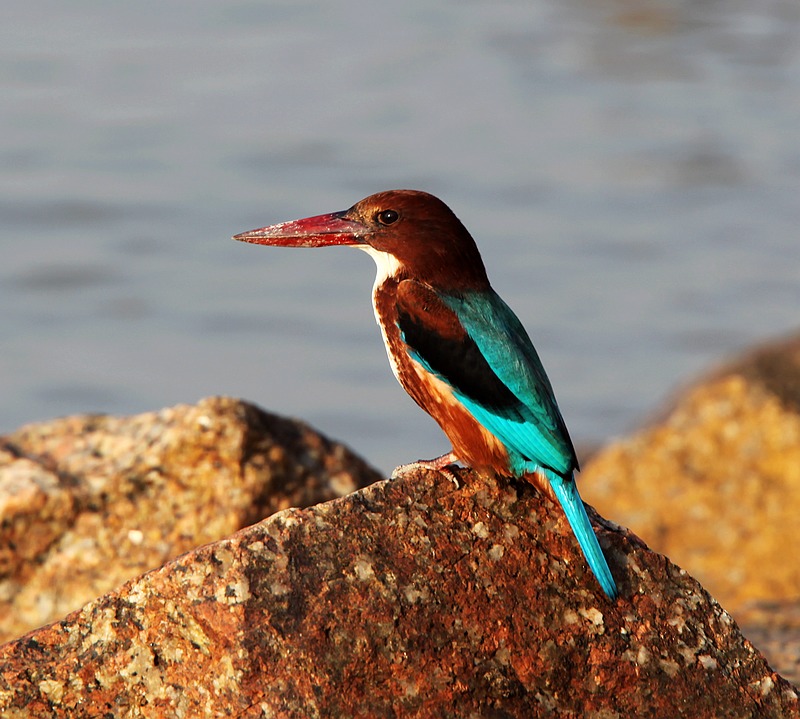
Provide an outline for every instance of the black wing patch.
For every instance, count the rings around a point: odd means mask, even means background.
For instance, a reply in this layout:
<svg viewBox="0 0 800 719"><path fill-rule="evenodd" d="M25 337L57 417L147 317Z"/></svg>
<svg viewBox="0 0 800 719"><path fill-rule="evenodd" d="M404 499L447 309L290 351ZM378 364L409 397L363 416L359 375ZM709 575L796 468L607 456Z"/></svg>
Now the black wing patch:
<svg viewBox="0 0 800 719"><path fill-rule="evenodd" d="M397 322L404 340L418 360L462 394L485 407L494 409L509 417L517 416L523 421L520 411L523 405L494 372L476 344L467 333L455 313L440 300L434 291L413 280L404 280L399 284L397 292Z"/></svg>

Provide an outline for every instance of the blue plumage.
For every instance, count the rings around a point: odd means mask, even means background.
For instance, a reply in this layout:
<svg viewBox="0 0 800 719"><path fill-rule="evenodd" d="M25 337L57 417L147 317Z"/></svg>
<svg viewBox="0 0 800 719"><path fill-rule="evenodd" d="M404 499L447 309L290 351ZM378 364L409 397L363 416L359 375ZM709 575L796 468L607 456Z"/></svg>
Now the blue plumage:
<svg viewBox="0 0 800 719"><path fill-rule="evenodd" d="M441 298L443 302L454 312L469 337L475 342L490 368L519 401L519 406L508 412L491 406L475 407L489 424L476 417L510 448L514 448L522 460L532 460L537 466L549 468L559 474L570 473L579 466L549 380L536 351L522 324L505 302L492 290ZM518 475L531 470L521 466ZM462 400L471 404L471 398L465 395Z"/></svg>
<svg viewBox="0 0 800 719"><path fill-rule="evenodd" d="M509 473L517 477L538 472L546 477L562 507L589 564L606 594L612 599L617 596L617 589L578 492L573 475L579 465L547 375L526 331L514 313L492 289L451 295L437 294L437 298L456 318L464 333L460 341L462 356L468 357L478 351L484 363L473 361L468 373L458 364L449 364L444 357L453 350L441 341L425 342L424 317L417 313L412 321L400 315L400 327L411 356L452 388L453 394L482 426L500 440L508 453ZM428 307L434 304L433 297L427 297ZM503 391L497 390L497 379L502 385ZM494 394L488 391L486 387L494 387Z"/></svg>

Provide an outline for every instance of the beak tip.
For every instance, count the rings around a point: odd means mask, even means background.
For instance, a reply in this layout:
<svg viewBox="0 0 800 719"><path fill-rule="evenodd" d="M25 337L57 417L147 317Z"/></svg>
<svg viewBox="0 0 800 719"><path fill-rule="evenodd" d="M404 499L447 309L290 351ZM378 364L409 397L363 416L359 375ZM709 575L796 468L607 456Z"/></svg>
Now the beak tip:
<svg viewBox="0 0 800 719"><path fill-rule="evenodd" d="M257 241L261 236L257 230L250 231L244 232L232 236L232 239L236 241L248 242L252 243Z"/></svg>

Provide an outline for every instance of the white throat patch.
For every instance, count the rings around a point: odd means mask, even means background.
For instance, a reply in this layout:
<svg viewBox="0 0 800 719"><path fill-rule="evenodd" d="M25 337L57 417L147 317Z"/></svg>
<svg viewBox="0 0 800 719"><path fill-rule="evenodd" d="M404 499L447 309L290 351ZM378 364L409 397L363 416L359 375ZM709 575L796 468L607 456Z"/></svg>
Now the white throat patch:
<svg viewBox="0 0 800 719"><path fill-rule="evenodd" d="M359 245L358 248L364 251L372 257L376 264L377 272L373 289L373 293L385 281L399 272L400 264L398 260L392 255L386 252L379 251L368 245Z"/></svg>

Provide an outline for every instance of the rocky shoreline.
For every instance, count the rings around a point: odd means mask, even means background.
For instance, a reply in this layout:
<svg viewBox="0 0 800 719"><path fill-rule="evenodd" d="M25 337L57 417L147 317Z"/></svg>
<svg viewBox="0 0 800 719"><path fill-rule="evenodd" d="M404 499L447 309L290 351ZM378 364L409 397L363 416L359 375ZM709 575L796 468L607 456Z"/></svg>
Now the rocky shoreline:
<svg viewBox="0 0 800 719"><path fill-rule="evenodd" d="M584 563L559 510L529 487L460 471L460 487L431 471L385 481L354 453L298 422L277 417L239 400L216 398L133 417L77 416L27 426L0 439L0 633L0 716L547 716L800 716L800 667L800 566L793 556L800 492L800 340L792 339L756 350L681 392L657 421L599 451L580 477L582 496L616 523L592 514L623 596L614 604L605 599Z"/></svg>

